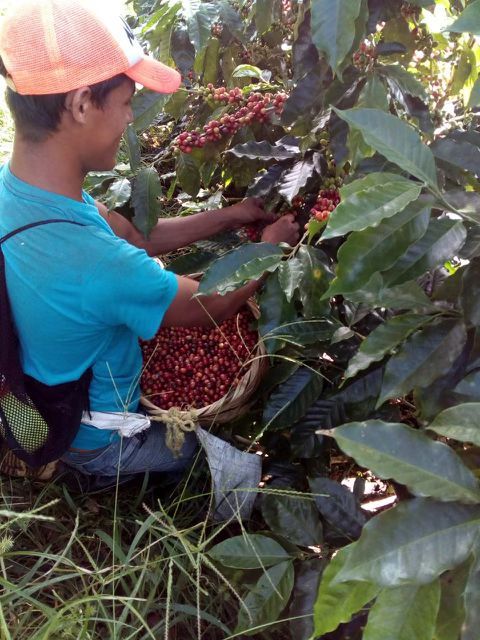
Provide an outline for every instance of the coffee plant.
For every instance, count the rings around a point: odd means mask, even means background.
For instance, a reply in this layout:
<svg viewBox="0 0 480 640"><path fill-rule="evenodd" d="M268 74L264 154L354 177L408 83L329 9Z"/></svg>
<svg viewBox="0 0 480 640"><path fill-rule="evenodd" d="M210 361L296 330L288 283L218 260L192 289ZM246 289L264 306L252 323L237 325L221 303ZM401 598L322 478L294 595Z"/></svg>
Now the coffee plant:
<svg viewBox="0 0 480 640"><path fill-rule="evenodd" d="M243 599L233 637L360 638L367 640L477 640L480 626L480 448L480 77L480 0L255 0L217 1L133 0L131 25L156 57L181 70L183 87L171 97L140 91L134 99L135 121L125 136L124 161L112 173L90 175L89 190L130 218L147 237L160 216L183 215L232 203L246 196L263 197L268 209L280 215L294 211L304 236L295 248L258 242L258 228L242 230L195 244L190 251L168 257L168 268L180 274L204 271L199 291L225 293L266 272L270 273L258 298L261 315L257 325L271 364L258 392L258 401L246 416L229 425L230 432L259 443L268 463L260 514L247 531L211 546L209 560L231 580ZM388 508L365 510L365 485L371 478L391 499ZM193 401L212 397L203 389ZM205 354L205 369L215 365Z"/></svg>

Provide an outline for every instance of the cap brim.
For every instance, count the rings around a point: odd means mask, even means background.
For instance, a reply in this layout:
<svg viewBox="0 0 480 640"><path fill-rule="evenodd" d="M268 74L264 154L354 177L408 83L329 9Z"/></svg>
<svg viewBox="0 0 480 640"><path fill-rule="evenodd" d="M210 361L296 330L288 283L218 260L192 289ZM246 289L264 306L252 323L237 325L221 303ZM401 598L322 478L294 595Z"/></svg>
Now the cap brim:
<svg viewBox="0 0 480 640"><path fill-rule="evenodd" d="M177 71L152 58L145 56L142 60L131 67L124 73L136 82L153 91L166 94L175 92L179 88L181 81L181 76Z"/></svg>

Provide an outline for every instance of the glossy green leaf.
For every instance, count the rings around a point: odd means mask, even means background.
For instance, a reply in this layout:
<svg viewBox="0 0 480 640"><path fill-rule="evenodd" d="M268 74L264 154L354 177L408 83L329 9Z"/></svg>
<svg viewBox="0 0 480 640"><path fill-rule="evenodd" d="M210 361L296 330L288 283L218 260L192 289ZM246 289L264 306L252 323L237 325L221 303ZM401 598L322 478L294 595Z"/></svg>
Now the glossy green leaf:
<svg viewBox="0 0 480 640"><path fill-rule="evenodd" d="M275 331L279 326L293 322L297 319L297 313L293 303L288 302L277 277L277 273L273 273L268 278L259 296L259 305L261 314L258 323L258 330L260 335L264 338L272 331ZM265 348L269 354L276 353L284 344L280 338L272 338L264 340Z"/></svg>
<svg viewBox="0 0 480 640"><path fill-rule="evenodd" d="M312 176L314 172L314 164L312 158L305 158L298 161L284 173L278 187L278 191L290 204L294 197L298 194Z"/></svg>
<svg viewBox="0 0 480 640"><path fill-rule="evenodd" d="M322 300L322 296L327 290L332 279L332 274L328 265L328 259L322 250L312 247L303 245L299 247L297 256L302 265L302 278L299 290L300 300L303 306L303 314L305 318L311 318L324 316L329 314L330 308L328 301Z"/></svg>
<svg viewBox="0 0 480 640"><path fill-rule="evenodd" d="M446 31L462 33L463 32L467 32L476 35L480 35L480 0L475 0L469 4L456 21L447 28L445 29Z"/></svg>
<svg viewBox="0 0 480 640"><path fill-rule="evenodd" d="M466 139L457 139L448 137L437 140L430 146L436 158L463 170L469 171L476 175L480 175L480 149L477 145L473 144Z"/></svg>
<svg viewBox="0 0 480 640"><path fill-rule="evenodd" d="M315 501L322 516L331 526L335 531L350 540L356 539L360 536L363 525L365 524L366 518L357 500L354 495L349 489L338 482L326 477L316 477L314 478L309 478L310 490L315 496Z"/></svg>
<svg viewBox="0 0 480 640"><path fill-rule="evenodd" d="M382 388L377 404L379 406L388 399L405 395L417 387L424 388L449 370L453 363L460 354L466 341L466 331L463 322L452 319L446 319L432 323L409 338L395 355L391 357L386 366Z"/></svg>
<svg viewBox="0 0 480 640"><path fill-rule="evenodd" d="M362 4L360 0L316 0L311 6L311 17L312 39L318 50L327 54L328 61L335 72L339 72L340 66L352 47L355 35L355 23L360 13Z"/></svg>
<svg viewBox="0 0 480 640"><path fill-rule="evenodd" d="M220 65L220 39L213 37L208 40L203 61L203 83L206 85L210 83L216 85L217 83Z"/></svg>
<svg viewBox="0 0 480 640"><path fill-rule="evenodd" d="M289 560L289 553L277 542L271 538L260 534L246 534L237 536L225 540L212 547L208 553L209 557L226 567L238 569L259 569L282 563Z"/></svg>
<svg viewBox="0 0 480 640"><path fill-rule="evenodd" d="M128 126L124 134L124 138L127 144L127 150L129 159L130 167L132 171L136 171L139 167L141 163L141 153L139 141L135 130L132 125L128 125Z"/></svg>
<svg viewBox="0 0 480 640"><path fill-rule="evenodd" d="M158 200L162 193L162 189L159 176L156 170L152 167L142 169L137 175L134 184L132 194L132 202L135 212L133 220L136 227L147 237L156 224L158 220L160 206Z"/></svg>
<svg viewBox="0 0 480 640"><path fill-rule="evenodd" d="M470 108L473 108L479 106L480 106L480 78L478 78L475 83L472 89L469 99L468 105L466 105Z"/></svg>
<svg viewBox="0 0 480 640"><path fill-rule="evenodd" d="M295 582L290 604L288 615L291 619L289 624L291 637L297 640L309 640L313 633L313 609L320 579L326 563L325 559L313 558L302 560L296 569Z"/></svg>
<svg viewBox="0 0 480 640"><path fill-rule="evenodd" d="M356 190L351 196L340 202L329 218L327 226L322 235L322 240L344 235L352 231L361 231L369 227L378 225L383 219L391 217L400 211L403 211L408 204L419 197L422 188L420 184L406 179L400 176L391 175L387 178L383 173L369 175L370 180L368 188ZM376 182L371 178L376 175Z"/></svg>
<svg viewBox="0 0 480 640"><path fill-rule="evenodd" d="M313 68L300 79L290 93L288 98L284 105L283 111L281 115L281 121L286 126L294 124L297 120L303 117L311 111L315 105L319 107L322 103L322 84L324 79L321 73L317 68Z"/></svg>
<svg viewBox="0 0 480 640"><path fill-rule="evenodd" d="M109 210L113 210L117 207L120 207L124 205L130 200L132 189L130 181L126 178L122 178L111 183L104 197L103 201Z"/></svg>
<svg viewBox="0 0 480 640"><path fill-rule="evenodd" d="M425 316L414 314L405 314L391 318L371 332L361 344L357 354L350 360L348 368L345 374L345 378L354 377L360 371L366 369L374 362L380 361L411 334L418 329L431 320L431 316Z"/></svg>
<svg viewBox="0 0 480 640"><path fill-rule="evenodd" d="M258 31L260 35L264 33L269 30L272 25L274 18L274 0L256 0L255 5L255 23Z"/></svg>
<svg viewBox="0 0 480 640"><path fill-rule="evenodd" d="M201 180L199 168L190 154L180 153L177 159L176 172L178 181L185 192L194 197L197 195L201 185Z"/></svg>
<svg viewBox="0 0 480 640"><path fill-rule="evenodd" d="M258 79L262 79L262 70L255 66L247 64L241 64L236 67L231 76L235 78L240 77L253 77Z"/></svg>
<svg viewBox="0 0 480 640"><path fill-rule="evenodd" d="M465 615L464 625L462 627L461 640L478 640L478 633L480 625L480 609L479 605L480 597L480 550L477 543L475 550L475 559L472 565L464 593Z"/></svg>
<svg viewBox="0 0 480 640"><path fill-rule="evenodd" d="M480 489L477 479L450 447L440 442L433 441L420 431L402 424L388 423L378 420L370 420L365 422L354 422L346 424L328 432L347 455L353 457L360 466L367 468L380 477L387 479L391 478L408 487L413 494L426 497L434 497L441 501L457 500L470 503L480 502Z"/></svg>
<svg viewBox="0 0 480 640"><path fill-rule="evenodd" d="M407 585L381 591L369 613L368 622L363 634L363 640L419 640L432 639L435 628L435 624L440 602L440 585L438 580L426 585Z"/></svg>
<svg viewBox="0 0 480 640"><path fill-rule="evenodd" d="M360 94L357 104L358 107L375 108L387 111L389 107L389 98L384 84L381 79L377 74L374 74L368 78Z"/></svg>
<svg viewBox="0 0 480 640"><path fill-rule="evenodd" d="M323 574L314 607L314 634L315 638L335 630L340 624L348 622L354 614L375 598L380 589L375 583L369 583L353 581L349 582L333 582L344 566L349 555L355 547L355 543L339 550L330 562Z"/></svg>
<svg viewBox="0 0 480 640"><path fill-rule="evenodd" d="M421 140L417 132L409 125L395 116L377 109L359 109L339 110L334 108L336 114L351 126L361 131L366 143L383 155L390 161L396 164L433 188L438 190L435 162L432 152Z"/></svg>
<svg viewBox="0 0 480 640"><path fill-rule="evenodd" d="M286 607L292 591L294 582L294 570L292 561L286 561L269 568L265 571L244 600L245 607L240 609L235 633L241 633L246 636L258 634L258 628L276 621L282 610Z"/></svg>
<svg viewBox="0 0 480 640"><path fill-rule="evenodd" d="M263 413L263 423L268 426L269 430L276 430L289 427L304 415L312 403L318 398L322 391L323 387L323 379L319 374L304 367L302 367L295 372L287 381L283 383L273 392L265 405Z"/></svg>
<svg viewBox="0 0 480 640"><path fill-rule="evenodd" d="M385 283L389 286L403 283L417 278L433 268L441 265L448 260L454 257L463 245L466 237L466 230L463 222L447 219L432 219L424 235L409 247L404 254L383 276Z"/></svg>
<svg viewBox="0 0 480 640"><path fill-rule="evenodd" d="M132 99L132 108L134 116L133 128L138 132L143 130L150 126L161 111L169 98L169 94L161 94L145 89L143 89L136 93Z"/></svg>
<svg viewBox="0 0 480 640"><path fill-rule="evenodd" d="M265 271L277 269L283 257L283 252L281 248L272 244L262 242L242 245L223 255L208 268L200 283L198 292L206 295L216 292L223 294L235 289L247 282L261 276Z"/></svg>
<svg viewBox="0 0 480 640"><path fill-rule="evenodd" d="M187 18L188 32L191 41L194 46L197 53L205 47L210 38L212 25L218 20L220 7L217 2L204 2L196 4L190 4L190 11L187 11L185 17Z"/></svg>
<svg viewBox="0 0 480 640"><path fill-rule="evenodd" d="M403 309L424 311L427 310L436 311L437 309L416 282L410 282L390 287L385 287L382 276L376 272L372 277L367 284L355 292L348 292L347 298L353 302L362 303L370 307L382 307L394 309Z"/></svg>
<svg viewBox="0 0 480 640"><path fill-rule="evenodd" d="M326 318L321 320L307 319L294 320L294 321L279 325L267 333L262 335L265 341L269 341L273 338L280 339L285 342L304 346L330 340L339 327L339 324L331 319Z"/></svg>
<svg viewBox="0 0 480 640"><path fill-rule="evenodd" d="M305 547L319 545L323 539L323 531L318 512L313 501L306 495L304 499L296 495L276 495L267 493L262 498L261 508L263 517L271 530L287 539L294 544Z"/></svg>
<svg viewBox="0 0 480 640"><path fill-rule="evenodd" d="M250 141L244 144L240 144L228 150L228 152L239 158L243 157L254 160L258 160L258 159L266 161L271 160L282 160L295 158L299 156L299 151L292 150L291 148L288 149L281 145L271 145L268 141L264 140L260 142L254 141Z"/></svg>
<svg viewBox="0 0 480 640"><path fill-rule="evenodd" d="M410 72L406 70L403 66L397 65L380 65L378 68L378 72L385 77L390 86L396 88L406 94L426 100L427 98L427 93L421 82Z"/></svg>
<svg viewBox="0 0 480 640"><path fill-rule="evenodd" d="M302 261L297 257L293 257L283 262L278 269L278 279L286 297L289 302L292 300L296 292L300 286L304 277Z"/></svg>
<svg viewBox="0 0 480 640"><path fill-rule="evenodd" d="M470 558L452 571L447 572L441 576L440 580L441 588L441 596L440 605L433 637L437 640L459 640L461 628L465 617L464 594L467 581L472 562Z"/></svg>
<svg viewBox="0 0 480 640"><path fill-rule="evenodd" d="M469 442L480 446L480 403L472 402L452 406L438 414L428 428L445 437L464 442Z"/></svg>
<svg viewBox="0 0 480 640"><path fill-rule="evenodd" d="M430 214L430 207L416 201L410 205L402 212L382 221L378 226L361 231L352 233L338 251L338 261L336 275L326 295L330 296L341 293L355 292L368 282L375 273L389 268L417 239L422 237L428 226Z"/></svg>
<svg viewBox="0 0 480 640"><path fill-rule="evenodd" d="M436 502L430 499L416 498L401 503L396 507L378 515L367 523L360 538L353 547L344 566L336 577L337 582L360 580L386 586L399 586L405 584L429 584L445 571L453 568L464 562L471 552L477 536L480 522L480 507L455 503Z"/></svg>

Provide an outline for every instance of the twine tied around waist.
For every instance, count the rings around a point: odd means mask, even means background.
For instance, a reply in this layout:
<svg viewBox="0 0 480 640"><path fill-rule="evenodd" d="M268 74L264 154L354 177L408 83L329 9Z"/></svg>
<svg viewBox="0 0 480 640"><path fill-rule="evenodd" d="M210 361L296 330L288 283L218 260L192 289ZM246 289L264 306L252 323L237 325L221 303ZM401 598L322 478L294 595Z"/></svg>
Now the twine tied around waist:
<svg viewBox="0 0 480 640"><path fill-rule="evenodd" d="M194 409L188 410L182 410L172 407L161 416L150 416L151 419L163 422L166 427L166 444L175 457L179 457L182 448L185 440L186 433L195 431L198 425L197 422L198 417L197 413Z"/></svg>

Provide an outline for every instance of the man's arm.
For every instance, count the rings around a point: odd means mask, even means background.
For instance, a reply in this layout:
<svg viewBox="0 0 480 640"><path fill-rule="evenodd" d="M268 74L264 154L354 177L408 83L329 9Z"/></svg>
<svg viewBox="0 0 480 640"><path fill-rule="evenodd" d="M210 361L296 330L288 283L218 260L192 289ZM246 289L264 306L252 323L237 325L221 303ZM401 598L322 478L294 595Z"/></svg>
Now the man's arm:
<svg viewBox="0 0 480 640"><path fill-rule="evenodd" d="M103 203L95 202L100 213L105 219L116 235L126 240L133 245L143 249L151 256L162 255L180 248L185 247L197 241L206 239L219 233L254 222L262 222L269 224L275 219L273 215L265 211L260 199L255 198L249 198L232 206L217 210L207 211L185 217L164 218L159 220L147 239L140 233L136 227L123 216L115 211L109 212Z"/></svg>
<svg viewBox="0 0 480 640"><path fill-rule="evenodd" d="M237 313L246 302L257 290L264 279L252 281L235 291L222 295L216 294L194 297L199 287L198 281L183 277L178 277L179 288L175 297L165 314L161 326L179 326L190 327L217 324Z"/></svg>

